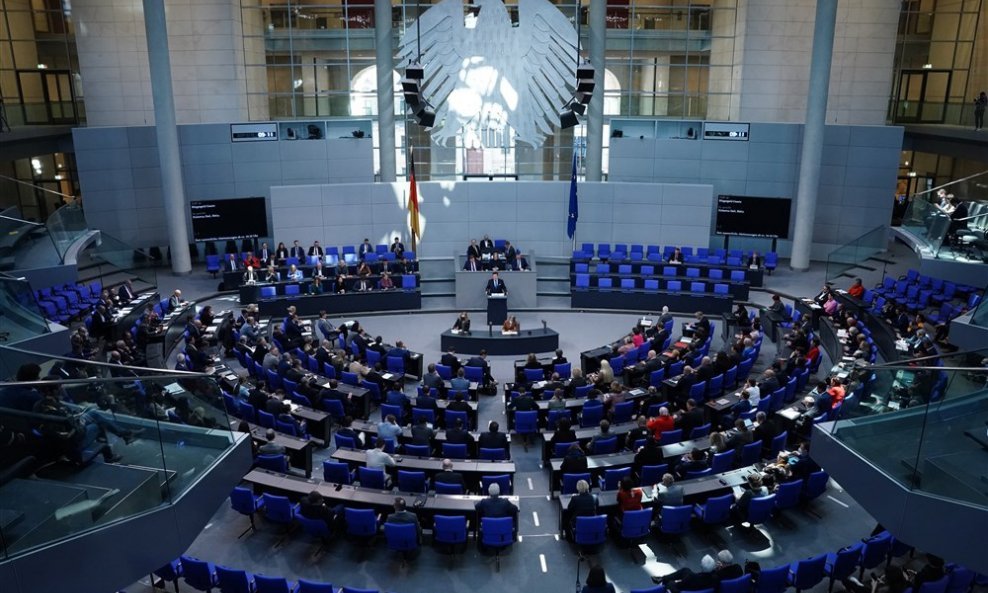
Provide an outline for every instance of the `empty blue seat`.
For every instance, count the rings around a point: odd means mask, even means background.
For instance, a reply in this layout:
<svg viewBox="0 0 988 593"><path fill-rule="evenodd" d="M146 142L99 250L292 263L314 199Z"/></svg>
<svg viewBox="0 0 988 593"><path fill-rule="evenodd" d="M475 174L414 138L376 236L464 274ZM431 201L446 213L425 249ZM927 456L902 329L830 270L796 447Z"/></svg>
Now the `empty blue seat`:
<svg viewBox="0 0 988 593"><path fill-rule="evenodd" d="M669 281L666 286L666 289L671 292L678 292L682 290L682 282L677 280Z"/></svg>

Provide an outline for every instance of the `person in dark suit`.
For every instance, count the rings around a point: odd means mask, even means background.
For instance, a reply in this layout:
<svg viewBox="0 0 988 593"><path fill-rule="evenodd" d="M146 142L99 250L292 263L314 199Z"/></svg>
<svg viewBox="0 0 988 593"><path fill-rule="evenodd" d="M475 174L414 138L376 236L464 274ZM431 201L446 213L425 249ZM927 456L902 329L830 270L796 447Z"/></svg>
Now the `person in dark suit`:
<svg viewBox="0 0 988 593"><path fill-rule="evenodd" d="M686 400L686 409L676 415L675 427L683 431L684 438L688 438L693 429L705 423L703 409L697 406L694 399L690 398Z"/></svg>
<svg viewBox="0 0 988 593"><path fill-rule="evenodd" d="M510 455L509 443L506 435L499 432L499 423L492 421L489 426L488 432L481 434L478 439L478 448L485 448L496 449L498 448L503 449Z"/></svg>
<svg viewBox="0 0 988 593"><path fill-rule="evenodd" d="M451 485L458 485L465 491L466 487L463 475L457 472L453 471L453 462L449 459L442 459L442 471L435 476L434 481L436 484L441 483Z"/></svg>
<svg viewBox="0 0 988 593"><path fill-rule="evenodd" d="M488 385L494 382L490 369L490 366L487 360L487 353L486 349L481 349L480 354L472 357L468 360L465 366L476 367L483 368L484 384Z"/></svg>
<svg viewBox="0 0 988 593"><path fill-rule="evenodd" d="M289 251L289 257L293 257L298 259L300 261L304 261L306 254L305 250L296 239Z"/></svg>
<svg viewBox="0 0 988 593"><path fill-rule="evenodd" d="M552 437L550 440L550 447L553 451L557 444L568 443L574 443L578 441L576 433L571 427L571 419L564 417L559 419Z"/></svg>
<svg viewBox="0 0 988 593"><path fill-rule="evenodd" d="M411 444L416 445L425 445L431 448L435 436L435 432L428 424L424 416L420 416L415 424L410 428L411 436Z"/></svg>
<svg viewBox="0 0 988 593"><path fill-rule="evenodd" d="M471 255L467 259L464 264L463 269L465 271L474 271L474 272L483 270L483 264L476 258Z"/></svg>
<svg viewBox="0 0 988 593"><path fill-rule="evenodd" d="M457 317L451 329L459 331L463 333L470 333L471 321L467 312L464 311Z"/></svg>
<svg viewBox="0 0 988 593"><path fill-rule="evenodd" d="M134 299L135 295L133 288L132 281L128 279L118 288L117 295L120 303L125 304Z"/></svg>
<svg viewBox="0 0 988 593"><path fill-rule="evenodd" d="M476 240L471 240L470 244L467 249L466 254L467 258L473 257L475 259L479 262L481 258L481 251L478 245Z"/></svg>
<svg viewBox="0 0 988 593"><path fill-rule="evenodd" d="M366 254L374 252L374 248L369 241L369 239L365 238L358 248L358 255L360 260L363 260Z"/></svg>
<svg viewBox="0 0 988 593"><path fill-rule="evenodd" d="M444 386L443 380L437 372L435 363L430 363L427 368L427 372L422 379L423 388L426 393L429 393L433 388L437 390L437 393L442 393Z"/></svg>
<svg viewBox="0 0 988 593"><path fill-rule="evenodd" d="M389 247L389 251L395 255L396 259L400 259L404 256L405 247L401 241L399 237L395 236L393 242Z"/></svg>
<svg viewBox="0 0 988 593"><path fill-rule="evenodd" d="M587 380L583 375L581 368L573 368L571 371L571 378L568 387L568 394L572 395L577 388L584 387L589 384Z"/></svg>
<svg viewBox="0 0 988 593"><path fill-rule="evenodd" d="M451 348L441 356L440 363L445 366L450 367L452 373L455 375L460 366L459 360L455 353L454 349Z"/></svg>
<svg viewBox="0 0 988 593"><path fill-rule="evenodd" d="M758 268L762 267L763 263L763 258L757 251L753 251L750 256L746 260L745 265L748 267L754 267Z"/></svg>
<svg viewBox="0 0 988 593"><path fill-rule="evenodd" d="M224 271L230 272L234 272L240 270L240 263L238 262L236 254L230 252L227 259L224 264Z"/></svg>
<svg viewBox="0 0 988 593"><path fill-rule="evenodd" d="M268 246L267 242L262 242L261 246L257 254L259 259L263 265L268 265L272 256L272 253Z"/></svg>
<svg viewBox="0 0 988 593"><path fill-rule="evenodd" d="M417 516L412 512L407 509L406 501L401 497L396 497L394 503L394 511L387 516L386 522L396 524L411 524L415 525L419 541L421 542L421 526Z"/></svg>
<svg viewBox="0 0 988 593"><path fill-rule="evenodd" d="M462 419L458 419L454 422L454 426L447 428L446 433L446 442L452 444L466 444L469 451L472 447L474 440L472 434L465 429Z"/></svg>
<svg viewBox="0 0 988 593"><path fill-rule="evenodd" d="M438 403L436 398L432 396L429 392L424 390L422 395L416 398L414 407L418 409L438 411Z"/></svg>
<svg viewBox="0 0 988 593"><path fill-rule="evenodd" d="M507 294L507 289L503 281L499 277L498 273L495 270L487 283L486 292L488 295L497 294Z"/></svg>
<svg viewBox="0 0 988 593"><path fill-rule="evenodd" d="M446 409L452 411L465 412L469 414L471 407L464 399L463 393L458 393L454 396L454 400L448 403Z"/></svg>
<svg viewBox="0 0 988 593"><path fill-rule="evenodd" d="M585 454L581 448L578 442L573 442L570 446L561 464L560 475L569 474L586 473L588 470L588 461Z"/></svg>
<svg viewBox="0 0 988 593"><path fill-rule="evenodd" d="M480 242L479 247L481 254L488 254L494 252L494 242L486 234Z"/></svg>
<svg viewBox="0 0 988 593"><path fill-rule="evenodd" d="M511 270L515 270L517 262L517 251L513 245L507 240L505 243L505 254L504 252L505 261L507 265L506 269Z"/></svg>
<svg viewBox="0 0 988 593"><path fill-rule="evenodd" d="M518 250L516 258L516 262L514 268L515 271L529 271L531 268L528 260L526 256L519 250Z"/></svg>
<svg viewBox="0 0 988 593"><path fill-rule="evenodd" d="M299 511L302 516L308 519L319 520L324 521L327 526L331 531L334 527L335 521L335 515L333 511L325 505L325 501L321 494L314 490L302 498L299 504Z"/></svg>
<svg viewBox="0 0 988 593"><path fill-rule="evenodd" d="M489 496L477 502L475 505L479 520L486 517L498 518L507 517L513 518L515 525L515 530L517 530L517 522L518 508L510 501L506 499L500 498L500 486L496 483L492 483L488 489Z"/></svg>
<svg viewBox="0 0 988 593"><path fill-rule="evenodd" d="M577 517L590 516L594 516L598 514L598 503L597 499L590 491L590 484L585 480L579 480L576 485L577 493L570 500L566 508L564 520L564 534L567 540L572 541L573 537L573 531Z"/></svg>
<svg viewBox="0 0 988 593"><path fill-rule="evenodd" d="M772 418L768 418L766 412L757 412L755 418L753 434L754 440L762 441L763 449L763 457L767 457L766 453L771 452L772 440L782 432L778 425L773 414Z"/></svg>
<svg viewBox="0 0 988 593"><path fill-rule="evenodd" d="M317 239L313 244L308 250L307 255L312 256L317 256L321 258L324 256L324 250Z"/></svg>
<svg viewBox="0 0 988 593"><path fill-rule="evenodd" d="M282 264L290 256L290 252L283 242L280 242L276 248L274 256L277 263Z"/></svg>

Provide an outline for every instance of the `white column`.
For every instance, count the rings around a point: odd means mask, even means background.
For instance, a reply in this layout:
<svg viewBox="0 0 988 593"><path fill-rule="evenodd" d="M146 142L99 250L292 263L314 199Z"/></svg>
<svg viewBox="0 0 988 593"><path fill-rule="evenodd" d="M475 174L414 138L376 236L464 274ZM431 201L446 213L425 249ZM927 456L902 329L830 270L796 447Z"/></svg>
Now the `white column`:
<svg viewBox="0 0 988 593"><path fill-rule="evenodd" d="M806 114L801 155L799 181L797 193L795 223L793 229L793 242L790 267L795 271L807 271L809 266L816 206L819 188L820 167L822 158L829 87L838 0L817 0Z"/></svg>
<svg viewBox="0 0 988 593"><path fill-rule="evenodd" d="M605 56L606 38L606 1L591 1L589 12L589 55L590 61L595 70L594 80L595 84L594 95L588 107L587 138L587 152L585 164L585 175L587 181L601 181L602 168L603 120Z"/></svg>
<svg viewBox="0 0 988 593"><path fill-rule="evenodd" d="M378 121L378 141L380 153L380 182L392 182L396 181L395 124L393 84L394 58L392 32L392 3L388 0L375 0L375 25Z"/></svg>
<svg viewBox="0 0 988 593"><path fill-rule="evenodd" d="M156 132L163 200L171 253L172 271L177 274L186 274L192 271L185 211L186 207L176 119L164 0L143 0L144 14Z"/></svg>

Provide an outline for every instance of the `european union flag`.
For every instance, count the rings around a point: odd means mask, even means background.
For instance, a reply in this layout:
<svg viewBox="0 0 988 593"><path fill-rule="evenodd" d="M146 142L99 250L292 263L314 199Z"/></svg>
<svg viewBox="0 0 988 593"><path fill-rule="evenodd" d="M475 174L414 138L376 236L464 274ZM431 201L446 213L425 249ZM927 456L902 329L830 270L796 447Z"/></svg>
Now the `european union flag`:
<svg viewBox="0 0 988 593"><path fill-rule="evenodd" d="M569 210L567 224L567 232L570 239L574 237L579 214L578 213L577 182L577 159L578 153L574 151L572 166L571 181L569 199Z"/></svg>

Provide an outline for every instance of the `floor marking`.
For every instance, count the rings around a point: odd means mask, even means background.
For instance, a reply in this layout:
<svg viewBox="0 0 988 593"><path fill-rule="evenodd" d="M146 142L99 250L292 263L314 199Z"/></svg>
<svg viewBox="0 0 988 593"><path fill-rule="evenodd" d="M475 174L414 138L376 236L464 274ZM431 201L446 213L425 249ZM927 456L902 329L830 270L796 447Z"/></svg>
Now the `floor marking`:
<svg viewBox="0 0 988 593"><path fill-rule="evenodd" d="M547 574L547 565L546 558L544 554L540 554L539 557L542 572Z"/></svg>
<svg viewBox="0 0 988 593"><path fill-rule="evenodd" d="M849 505L837 499L830 495L827 495L827 497L836 503L845 508L849 508Z"/></svg>
<svg viewBox="0 0 988 593"><path fill-rule="evenodd" d="M533 480L530 476L528 479L527 477L527 483L529 490L534 490Z"/></svg>
<svg viewBox="0 0 988 593"><path fill-rule="evenodd" d="M533 510L532 514L533 516L533 520L535 527L539 527L540 525L539 517L537 512Z"/></svg>

